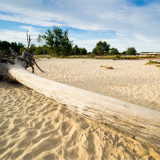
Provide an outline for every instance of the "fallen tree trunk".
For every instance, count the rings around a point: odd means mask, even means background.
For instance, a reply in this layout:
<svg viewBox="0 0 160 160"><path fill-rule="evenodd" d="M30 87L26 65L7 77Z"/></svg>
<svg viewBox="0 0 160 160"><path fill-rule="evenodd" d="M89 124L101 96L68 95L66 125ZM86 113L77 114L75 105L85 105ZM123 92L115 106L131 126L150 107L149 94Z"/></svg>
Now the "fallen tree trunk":
<svg viewBox="0 0 160 160"><path fill-rule="evenodd" d="M18 64L7 64L7 75L12 79L19 82L24 85L47 97L52 99L62 104L66 104L69 109L96 121L103 123L124 133L130 135L134 138L149 145L153 146L160 149L160 112L156 111L143 107L129 103L113 98L102 95L81 89L56 82L46 79L25 70L24 67ZM4 69L4 64L3 67Z"/></svg>
<svg viewBox="0 0 160 160"><path fill-rule="evenodd" d="M160 112L129 103L113 98L102 95L81 89L56 82L46 79L25 70L29 67L32 67L32 72L34 72L34 64L43 72L39 67L35 61L33 53L29 53L29 47L31 40L27 33L28 48L23 52L21 57L17 54L10 48L11 53L6 55L2 53L0 56L0 79L12 82L12 81L16 81L34 90L39 93L60 103L67 105L69 109L87 117L94 120L105 124L119 131L132 136L133 138L152 146L160 149Z"/></svg>

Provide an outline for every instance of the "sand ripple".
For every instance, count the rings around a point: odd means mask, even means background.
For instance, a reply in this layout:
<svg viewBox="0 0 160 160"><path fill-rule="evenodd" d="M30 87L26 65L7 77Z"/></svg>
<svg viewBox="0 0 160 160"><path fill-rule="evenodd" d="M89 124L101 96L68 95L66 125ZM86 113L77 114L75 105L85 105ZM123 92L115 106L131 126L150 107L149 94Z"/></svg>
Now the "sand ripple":
<svg viewBox="0 0 160 160"><path fill-rule="evenodd" d="M19 84L9 84L4 82L0 82L0 159L7 160L12 159L26 159L24 160L33 159L46 159L50 160L57 159L106 159L160 159L160 152L157 150L140 143L133 139L107 128L107 126L97 123L70 111L65 105L61 105L50 99L48 99L41 95Z"/></svg>

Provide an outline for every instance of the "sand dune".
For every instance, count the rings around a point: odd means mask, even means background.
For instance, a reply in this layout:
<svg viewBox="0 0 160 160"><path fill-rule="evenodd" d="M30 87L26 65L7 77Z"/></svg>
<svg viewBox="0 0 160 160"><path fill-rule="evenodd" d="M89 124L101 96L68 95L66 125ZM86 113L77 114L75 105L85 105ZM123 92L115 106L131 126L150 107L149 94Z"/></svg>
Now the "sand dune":
<svg viewBox="0 0 160 160"><path fill-rule="evenodd" d="M123 159L160 159L160 154L159 150L145 145L133 139L111 129L106 126L90 120L68 110L67 106L60 104L37 93L19 84L9 84L5 82L0 82L0 159L27 159L46 159L50 160L55 159ZM107 80L110 80L108 71L104 70L101 67L99 80L96 80L97 74L90 71L94 70L93 66L86 65L88 72L84 71L88 81L87 83L85 77L82 73L79 77L77 72L75 72L75 68L77 71L83 69L83 67L78 69L81 63L86 63L86 60L79 60L74 67L71 59L70 63L65 60L43 60L38 63L47 72L42 75L58 81L59 81L74 85L83 86L82 88L90 89L90 90L95 91L95 90L107 93L104 87L103 83L100 91L101 77L103 79L104 75L108 74L108 77L105 81L108 87L109 85ZM89 88L89 83L93 86L91 79L97 81L98 87L96 85ZM157 81L159 80L154 78L158 75L152 73L153 77L150 81ZM130 93L129 87L128 90L122 89L122 94ZM150 85L155 87L154 94L156 95L159 86ZM152 96L146 94L140 98ZM152 108L159 110L156 104ZM147 67L154 70L158 71L151 66ZM102 61L102 65L106 64L106 61ZM116 68L115 62L111 65ZM117 79L117 84L122 84ZM153 99L148 99L151 104ZM100 69L98 63L97 65L98 69ZM138 92L141 90L137 87ZM110 74L113 70L109 70ZM69 79L71 75L73 79ZM143 88L147 91L147 87ZM59 63L63 61L66 63ZM67 67L69 68L63 68L63 66ZM123 83L127 86L126 82ZM137 93L133 93L135 96Z"/></svg>

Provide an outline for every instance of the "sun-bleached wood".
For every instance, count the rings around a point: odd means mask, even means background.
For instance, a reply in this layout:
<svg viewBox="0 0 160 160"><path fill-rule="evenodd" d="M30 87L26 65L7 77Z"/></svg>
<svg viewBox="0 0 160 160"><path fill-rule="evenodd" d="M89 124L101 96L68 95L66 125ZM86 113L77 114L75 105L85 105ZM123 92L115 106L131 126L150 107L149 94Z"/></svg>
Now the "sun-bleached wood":
<svg viewBox="0 0 160 160"><path fill-rule="evenodd" d="M8 72L15 80L28 87L43 95L56 101L63 104L66 104L69 109L87 117L96 121L103 123L124 133L127 134L140 141L160 149L160 112L136 105L123 101L92 92L63 84L49 80L29 72L22 67L18 65L13 65L9 64L8 68Z"/></svg>

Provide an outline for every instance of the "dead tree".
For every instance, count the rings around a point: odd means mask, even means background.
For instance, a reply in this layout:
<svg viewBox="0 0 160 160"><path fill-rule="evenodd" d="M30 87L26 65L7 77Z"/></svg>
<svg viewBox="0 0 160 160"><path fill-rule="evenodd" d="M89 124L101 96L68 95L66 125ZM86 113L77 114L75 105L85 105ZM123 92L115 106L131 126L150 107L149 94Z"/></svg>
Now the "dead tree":
<svg viewBox="0 0 160 160"><path fill-rule="evenodd" d="M0 77L5 80L10 81L17 81L26 86L36 91L37 92L42 94L49 98L53 99L62 104L66 104L69 109L89 118L102 123L134 138L142 142L160 149L160 112L153 110L140 106L125 102L120 100L95 93L67 85L49 80L34 74L26 70L28 67L32 67L32 72L34 72L33 65L37 63L35 63L34 54L29 53L29 49L30 37L28 37L28 46L20 58L10 47L10 54L6 55L1 54L0 63Z"/></svg>
<svg viewBox="0 0 160 160"><path fill-rule="evenodd" d="M27 48L23 51L22 56L19 56L18 53L17 53L11 48L9 48L10 52L3 53L1 50L0 55L0 79L1 79L11 82L11 81L15 81L14 77L10 76L9 72L7 71L11 68L15 66L18 66L26 69L30 67L32 68L32 73L34 73L34 65L36 65L39 70L43 72L44 72L38 65L35 60L34 55L34 53L30 53L29 50L31 39L27 31Z"/></svg>

